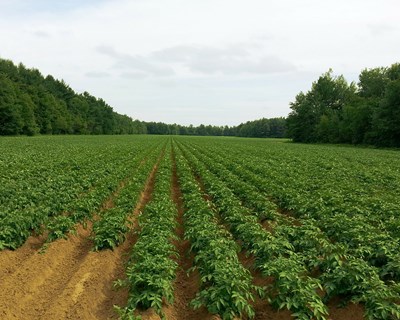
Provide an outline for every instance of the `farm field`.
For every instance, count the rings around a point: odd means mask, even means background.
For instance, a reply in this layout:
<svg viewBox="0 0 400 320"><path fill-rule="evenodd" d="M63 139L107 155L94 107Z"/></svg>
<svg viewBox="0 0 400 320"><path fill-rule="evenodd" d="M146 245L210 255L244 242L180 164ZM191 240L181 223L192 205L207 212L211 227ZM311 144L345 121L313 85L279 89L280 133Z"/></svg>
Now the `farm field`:
<svg viewBox="0 0 400 320"><path fill-rule="evenodd" d="M50 136L0 138L0 319L7 319L268 319L400 319L400 151L383 150L327 145L306 145L289 143L285 140L214 137L140 136Z"/></svg>

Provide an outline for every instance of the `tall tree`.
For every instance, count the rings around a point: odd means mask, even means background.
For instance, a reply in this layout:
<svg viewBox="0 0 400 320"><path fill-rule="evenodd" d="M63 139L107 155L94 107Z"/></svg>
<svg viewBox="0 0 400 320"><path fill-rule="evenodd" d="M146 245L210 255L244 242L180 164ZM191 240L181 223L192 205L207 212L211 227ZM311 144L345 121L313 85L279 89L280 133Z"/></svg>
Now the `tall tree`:
<svg viewBox="0 0 400 320"><path fill-rule="evenodd" d="M381 146L400 147L400 80L393 80L387 85L384 96L376 113L374 118L373 127L375 134L375 143Z"/></svg>
<svg viewBox="0 0 400 320"><path fill-rule="evenodd" d="M332 70L329 70L313 83L311 90L306 93L301 93L297 95L295 101L290 104L292 111L289 115L287 120L288 132L294 141L303 142L315 142L319 141L328 142L339 142L340 137L339 124L342 119L342 109L353 99L356 94L356 85L353 83L348 84L342 75L337 77L332 76Z"/></svg>
<svg viewBox="0 0 400 320"><path fill-rule="evenodd" d="M120 116L103 100L95 98L88 93L78 94L62 80L58 80L50 75L44 77L37 69L28 69L21 63L17 66L8 60L0 59L0 135L16 135L21 134L32 135L39 132L43 134L92 134L135 133L141 133L146 131L143 124L138 125L132 118Z"/></svg>
<svg viewBox="0 0 400 320"><path fill-rule="evenodd" d="M24 123L22 118L19 106L17 103L17 98L16 89L12 81L7 77L4 74L0 73L0 135L16 135L21 133Z"/></svg>

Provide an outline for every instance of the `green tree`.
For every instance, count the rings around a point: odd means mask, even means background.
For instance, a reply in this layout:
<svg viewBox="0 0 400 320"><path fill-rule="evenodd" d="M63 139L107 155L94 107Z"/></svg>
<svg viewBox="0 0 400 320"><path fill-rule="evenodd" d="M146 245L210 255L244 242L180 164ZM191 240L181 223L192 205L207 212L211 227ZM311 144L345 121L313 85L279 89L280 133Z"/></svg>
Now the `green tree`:
<svg viewBox="0 0 400 320"><path fill-rule="evenodd" d="M374 104L365 99L366 98L358 97L344 107L342 111L342 120L340 126L341 142L349 143L354 144L367 143L369 132L370 134L372 123L372 114L374 111Z"/></svg>
<svg viewBox="0 0 400 320"><path fill-rule="evenodd" d="M356 93L356 85L353 83L348 84L342 75L337 77L332 76L332 69L318 78L312 85L311 90L306 93L301 93L297 95L295 101L290 104L292 111L289 115L287 121L288 134L294 141L303 142L315 142L319 141L328 142L338 142L340 138L339 124L342 119L342 111L346 104L352 101Z"/></svg>
<svg viewBox="0 0 400 320"><path fill-rule="evenodd" d="M39 128L36 122L35 113L35 106L30 96L26 93L19 93L17 98L18 110L19 108L21 118L23 123L21 133L27 135L31 136L39 133Z"/></svg>
<svg viewBox="0 0 400 320"><path fill-rule="evenodd" d="M0 135L17 135L21 133L23 128L24 122L21 115L17 101L17 96L15 88L13 82L4 75L5 74L0 73Z"/></svg>
<svg viewBox="0 0 400 320"><path fill-rule="evenodd" d="M389 81L389 78L387 72L387 68L381 68L366 69L362 70L359 76L359 84L358 82L359 90L359 95L364 98L371 98L376 100L382 98L385 92L385 88Z"/></svg>
<svg viewBox="0 0 400 320"><path fill-rule="evenodd" d="M380 104L380 108L376 112L373 122L373 128L375 136L375 143L381 146L400 147L400 80L394 80L387 85L384 96Z"/></svg>
<svg viewBox="0 0 400 320"><path fill-rule="evenodd" d="M43 134L99 134L146 133L146 126L140 122L134 122L130 117L118 115L104 100L95 98L88 93L78 94L63 81L58 80L50 75L44 77L37 69L29 69L21 63L17 66L12 63L12 61L0 59L0 134L4 135L19 134L33 135L39 132Z"/></svg>
<svg viewBox="0 0 400 320"><path fill-rule="evenodd" d="M287 124L288 136L292 138L296 142L315 142L317 137L316 134L316 126L318 123L321 116L320 112L315 107L310 99L309 94L305 94L301 91L296 97L295 101L290 103L290 107L292 110L287 119Z"/></svg>

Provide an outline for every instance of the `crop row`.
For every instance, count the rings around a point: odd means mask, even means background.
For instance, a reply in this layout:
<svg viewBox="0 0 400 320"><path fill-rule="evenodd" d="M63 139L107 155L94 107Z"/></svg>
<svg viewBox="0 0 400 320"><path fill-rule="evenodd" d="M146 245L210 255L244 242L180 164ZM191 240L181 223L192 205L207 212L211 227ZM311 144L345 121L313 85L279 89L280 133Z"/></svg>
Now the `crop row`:
<svg viewBox="0 0 400 320"><path fill-rule="evenodd" d="M294 210L299 213L318 214L335 219L337 214L340 221L342 217L356 218L366 224L373 225L375 230L388 231L393 238L399 238L400 224L400 199L395 191L400 189L400 168L398 164L398 154L395 152L376 150L311 146L276 144L268 144L264 147L258 143L237 144L233 143L228 145L230 149L226 149L227 145L217 141L211 148L199 141L198 147L205 148L210 152L222 155L229 154L232 160L262 177L268 177L269 183L263 187L269 188L269 193L279 201L280 205ZM290 197L286 196L290 192Z"/></svg>
<svg viewBox="0 0 400 320"><path fill-rule="evenodd" d="M396 255L395 251L390 253L393 260L381 269L364 261L365 256L360 255L360 250L367 250L362 247L354 250L344 241L336 241L333 245L327 236L334 232L340 233L340 223L330 224L320 224L323 217L302 215L299 225L293 226L287 225L274 227L275 236L280 235L287 238L309 266L317 267L320 274L319 278L323 285L326 292L325 300L336 295L343 295L350 296L354 301L365 303L367 317L373 319L385 319L390 314L399 318L399 307L394 302L399 299L397 284L392 281L396 279L396 273L397 266L395 262ZM208 167L215 172L219 171L221 179L230 181L231 187L236 188L232 184L234 179L229 172L220 167L226 167L236 174L236 179L241 181L235 185L243 185L243 181L250 182L260 190L266 192L264 197L269 197L266 188L273 188L270 181L264 177L268 174L256 174L249 170L245 169L245 165L257 169L257 163L253 163L249 158L238 163L237 157L227 157L225 152L222 156L216 149L203 146L197 146L190 150L204 161ZM392 243L385 243L384 239L372 236L375 242L364 244L368 247L370 255L382 254L375 248L380 245L392 246ZM354 232L360 237L364 234L359 225ZM240 199L248 203L250 193ZM325 232L328 227L331 233L321 234L322 227ZM385 284L383 280L389 273L390 277ZM354 220L353 226L357 226L357 220ZM371 246L375 246L374 251ZM200 149L201 153L196 151ZM204 150L208 148L212 150Z"/></svg>
<svg viewBox="0 0 400 320"><path fill-rule="evenodd" d="M90 190L68 205L62 214L48 218L44 225L46 230L48 231L47 242L53 241L59 238L66 238L68 233L73 233L77 224L87 220L94 220L93 226L95 235L94 239L95 245L95 250L106 248L112 248L124 239L122 231L127 230L126 224L123 224L119 227L117 222L128 212L132 202L135 203L139 191L143 184L143 174L145 174L147 169L143 164L151 165L154 155L161 149L161 144L155 147L138 154L124 170L117 170L114 175L110 175L101 180ZM112 210L120 219L115 219L113 224L106 217L99 219L99 216L113 216ZM112 208L102 208L108 200L116 203ZM117 229L121 227L121 232L117 233ZM115 193L119 193L115 199Z"/></svg>
<svg viewBox="0 0 400 320"><path fill-rule="evenodd" d="M162 310L163 302L172 304L174 299L174 291L173 282L176 275L177 263L175 260L178 255L175 247L172 242L176 238L175 233L177 209L172 199L171 192L171 185L172 167L170 155L171 145L169 142L156 168L153 191L151 195L151 199L146 205L140 214L138 220L138 238L131 252L126 272L127 278L121 283L129 288L129 296L127 306L119 311L124 318L132 318L135 310L153 308L164 319L164 315Z"/></svg>
<svg viewBox="0 0 400 320"><path fill-rule="evenodd" d="M62 237L72 228L75 223L89 216L93 211L98 210L107 197L118 188L119 183L133 172L143 157L161 141L152 139L149 144L144 141L127 141L123 140L107 141L98 145L98 141L93 141L66 139L62 141L49 140L42 138L34 147L26 146L22 140L14 140L14 148L5 149L1 157L8 156L9 161L1 168L0 185L0 250L6 248L15 249L24 243L33 232L37 234L49 230L49 241Z"/></svg>
<svg viewBox="0 0 400 320"><path fill-rule="evenodd" d="M141 192L144 188L152 170L157 163L157 159L161 156L162 150L165 146L160 145L150 153L146 159L142 159L141 163L137 167L133 175L124 181L124 184L113 200L113 205L109 208L99 211L98 215L93 224L93 237L95 250L108 249L112 249L120 244L125 240L126 234L129 230L129 224L133 222L129 218L132 214L136 206L140 199Z"/></svg>
<svg viewBox="0 0 400 320"><path fill-rule="evenodd" d="M192 168L202 180L208 193L223 219L229 227L236 239L241 241L243 247L256 257L256 266L265 277L274 277L273 286L267 289L269 301L278 308L287 308L292 311L293 315L301 319L325 319L327 308L317 293L318 288L322 289L318 280L307 276L307 269L302 257L295 253L293 247L286 237L281 234L273 234L264 229L257 221L256 216L252 215L250 211L244 207L229 188L209 171L189 152L184 153L191 164Z"/></svg>
<svg viewBox="0 0 400 320"><path fill-rule="evenodd" d="M260 288L253 285L250 272L240 264L237 253L239 248L228 231L220 225L209 203L203 198L203 194L199 185L192 173L190 167L178 148L174 147L178 178L183 197L185 210L184 215L184 237L191 242L191 251L195 252L194 267L200 274L200 290L191 304L195 309L205 306L210 313L218 314L224 319L230 319L247 316L251 319L254 315L254 310L250 302L254 300L254 292L261 294Z"/></svg>
<svg viewBox="0 0 400 320"><path fill-rule="evenodd" d="M294 190L290 188L284 188L279 184L275 184L264 177L268 175L268 168L260 169L260 164L253 162L247 158L247 168L244 161L238 166L237 159L232 161L223 157L218 157L215 152L211 152L213 155L213 161L223 161L225 166L236 173L241 179L250 182L266 195L273 196L282 208L290 210L302 220L312 220L332 241L344 244L350 251L352 255L365 260L372 265L380 268L380 276L386 280L399 280L400 244L387 231L380 229L375 225L368 222L364 216L360 213L351 215L343 212L339 213L332 213L332 211L340 210L334 207L327 207L327 204L323 205L317 201L313 203L306 199L308 206L303 206L304 200L298 196L301 190ZM357 208L357 203L353 203L352 205L348 204L349 208ZM285 203L290 203L290 206L286 206ZM319 191L313 192L318 195Z"/></svg>

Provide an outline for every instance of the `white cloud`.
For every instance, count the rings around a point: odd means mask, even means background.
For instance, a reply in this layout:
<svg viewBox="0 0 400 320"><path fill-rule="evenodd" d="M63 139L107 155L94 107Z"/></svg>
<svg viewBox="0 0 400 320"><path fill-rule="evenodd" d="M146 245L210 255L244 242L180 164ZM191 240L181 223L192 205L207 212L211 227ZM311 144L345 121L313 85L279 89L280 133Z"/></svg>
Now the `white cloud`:
<svg viewBox="0 0 400 320"><path fill-rule="evenodd" d="M107 46L100 46L95 49L98 53L104 54L114 59L113 67L117 69L129 70L133 70L137 74L146 74L156 76L169 76L174 75L173 69L167 65L162 65L152 61L140 55L135 55L125 54L117 52L114 48Z"/></svg>
<svg viewBox="0 0 400 320"><path fill-rule="evenodd" d="M91 71L85 74L86 77L93 78L107 78L111 76L110 73L107 72Z"/></svg>
<svg viewBox="0 0 400 320"><path fill-rule="evenodd" d="M185 70L193 75L200 74L212 75L217 74L231 75L250 74L264 74L295 71L294 65L279 58L279 57L271 55L254 56L247 48L253 46L250 44L240 43L223 47L201 46L190 45L175 46L152 52L146 55L132 55L119 53L113 47L107 46L99 46L95 49L98 53L106 55L114 60L112 67L116 69L133 70L133 72L126 72L122 74L128 78L133 74L133 78L146 76L150 75L155 76L172 76L176 74L184 75L180 71Z"/></svg>
<svg viewBox="0 0 400 320"><path fill-rule="evenodd" d="M52 35L48 32L42 31L43 30L39 30L32 32L33 35L40 38L50 38L51 36Z"/></svg>
<svg viewBox="0 0 400 320"><path fill-rule="evenodd" d="M386 36L387 37L391 37L393 33L395 33L397 28L397 31L399 31L399 27L396 28L396 27L388 25L384 23L381 23L377 24L368 24L368 28L372 35L378 37Z"/></svg>
<svg viewBox="0 0 400 320"><path fill-rule="evenodd" d="M398 61L400 31L398 21L400 2L396 0L344 0L328 1L306 0L300 2L293 0L204 0L200 1L182 0L125 0L51 1L1 0L0 5L0 49L0 56L64 79L71 87L79 91L87 91L106 100L116 111L147 120L192 123L232 124L260 117L285 116L289 111L288 104L300 90L308 90L312 81L329 68L353 81L364 67L386 66Z"/></svg>
<svg viewBox="0 0 400 320"><path fill-rule="evenodd" d="M265 74L279 72L295 71L295 67L290 63L284 61L276 56L270 55L258 57L251 54L251 51L258 47L262 48L261 46L257 46L252 43L241 43L237 44L231 44L224 47L200 46L176 46L157 51L150 55L154 58L167 63L174 63L182 65L194 73L198 72L206 74L214 74L219 73L227 75L250 74Z"/></svg>
<svg viewBox="0 0 400 320"><path fill-rule="evenodd" d="M122 78L129 79L143 79L147 78L148 74L144 72L124 72L120 74L121 79Z"/></svg>

